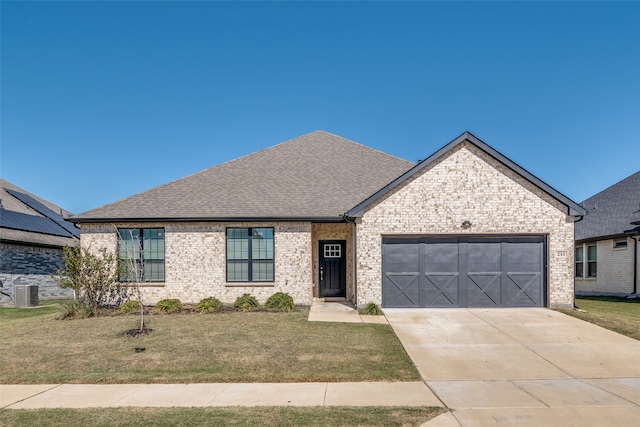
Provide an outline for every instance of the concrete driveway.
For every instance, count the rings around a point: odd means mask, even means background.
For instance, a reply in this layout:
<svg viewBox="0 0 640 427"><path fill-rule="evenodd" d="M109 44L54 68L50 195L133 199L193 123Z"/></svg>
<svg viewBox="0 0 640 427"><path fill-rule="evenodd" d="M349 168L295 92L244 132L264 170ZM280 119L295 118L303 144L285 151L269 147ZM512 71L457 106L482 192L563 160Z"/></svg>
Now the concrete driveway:
<svg viewBox="0 0 640 427"><path fill-rule="evenodd" d="M386 317L428 386L453 412L429 422L426 426L481 426L504 425L533 426L638 426L640 418L640 342L552 310L534 308L512 309L385 309Z"/></svg>

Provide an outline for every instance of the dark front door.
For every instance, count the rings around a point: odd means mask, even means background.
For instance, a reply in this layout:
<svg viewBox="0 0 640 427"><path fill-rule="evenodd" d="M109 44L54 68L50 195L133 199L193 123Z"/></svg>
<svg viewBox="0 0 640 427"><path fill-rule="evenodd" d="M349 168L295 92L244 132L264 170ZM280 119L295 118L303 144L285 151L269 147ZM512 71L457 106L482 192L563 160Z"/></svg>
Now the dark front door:
<svg viewBox="0 0 640 427"><path fill-rule="evenodd" d="M319 241L319 297L346 297L346 243L343 239L338 241Z"/></svg>

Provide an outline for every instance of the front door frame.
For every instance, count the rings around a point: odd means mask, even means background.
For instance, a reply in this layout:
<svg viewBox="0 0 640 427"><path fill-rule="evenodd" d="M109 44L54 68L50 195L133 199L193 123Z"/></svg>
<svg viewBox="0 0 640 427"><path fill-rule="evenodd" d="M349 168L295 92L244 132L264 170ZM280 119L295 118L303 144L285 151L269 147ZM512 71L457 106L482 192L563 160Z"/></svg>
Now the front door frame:
<svg viewBox="0 0 640 427"><path fill-rule="evenodd" d="M318 257L319 261L318 276L318 293L320 298L346 298L346 268L347 264L346 251L346 240L320 240L318 243ZM331 257L332 261L326 261L325 256L324 245L339 245L340 249L340 257ZM331 271L326 262L337 262L337 270ZM337 283L329 282L329 280L337 280Z"/></svg>

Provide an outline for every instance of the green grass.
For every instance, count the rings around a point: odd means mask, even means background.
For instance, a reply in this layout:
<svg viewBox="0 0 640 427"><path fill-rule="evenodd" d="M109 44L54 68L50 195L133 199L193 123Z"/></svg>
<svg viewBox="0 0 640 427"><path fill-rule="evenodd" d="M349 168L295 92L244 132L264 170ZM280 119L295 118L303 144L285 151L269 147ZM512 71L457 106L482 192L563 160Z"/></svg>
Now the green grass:
<svg viewBox="0 0 640 427"><path fill-rule="evenodd" d="M559 310L564 313L589 322L630 337L635 339L640 340L640 298L631 299L612 297L576 297L575 304L581 310Z"/></svg>
<svg viewBox="0 0 640 427"><path fill-rule="evenodd" d="M35 307L20 308L18 307L0 307L0 321L4 322L13 320L22 319L41 316L59 312L61 310L62 304L71 302L73 300L48 300L46 301L40 301L39 306Z"/></svg>
<svg viewBox="0 0 640 427"><path fill-rule="evenodd" d="M161 427L200 426L384 426L417 426L446 411L444 408L421 407L258 407L251 408L234 407L224 408L115 408L93 409L49 409L27 410L0 410L0 425L54 427L83 427L104 426L115 427L152 425Z"/></svg>
<svg viewBox="0 0 640 427"><path fill-rule="evenodd" d="M194 313L146 316L147 326L153 329L152 334L135 337L118 336L122 332L137 327L137 315L121 315L72 320L56 320L53 313L31 308L27 318L23 309L1 309L3 342L0 354L0 383L171 383L216 382L287 382L406 381L419 380L420 376L389 325L350 323L307 322L308 310L286 313L254 312L227 312L203 315ZM134 347L145 347L145 352L135 353Z"/></svg>

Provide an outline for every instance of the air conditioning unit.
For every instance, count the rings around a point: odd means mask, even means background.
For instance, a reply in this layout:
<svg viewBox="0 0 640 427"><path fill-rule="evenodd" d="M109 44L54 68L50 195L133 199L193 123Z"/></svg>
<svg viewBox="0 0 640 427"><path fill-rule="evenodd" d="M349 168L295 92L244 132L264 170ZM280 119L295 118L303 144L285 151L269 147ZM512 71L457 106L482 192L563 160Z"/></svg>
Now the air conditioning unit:
<svg viewBox="0 0 640 427"><path fill-rule="evenodd" d="M38 295L39 289L37 285L14 285L14 299L16 307L27 307L38 306L39 302L38 299Z"/></svg>

